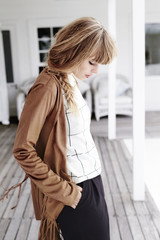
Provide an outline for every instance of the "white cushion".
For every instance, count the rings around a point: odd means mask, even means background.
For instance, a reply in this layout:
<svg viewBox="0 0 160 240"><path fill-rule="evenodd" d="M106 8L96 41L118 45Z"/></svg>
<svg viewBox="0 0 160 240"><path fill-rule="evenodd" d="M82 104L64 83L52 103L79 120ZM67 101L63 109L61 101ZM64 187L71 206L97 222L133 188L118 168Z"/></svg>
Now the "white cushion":
<svg viewBox="0 0 160 240"><path fill-rule="evenodd" d="M119 104L124 105L122 104L126 105L124 104L128 105L129 103L129 106L132 102L132 99L130 97L126 96L120 96L122 97L117 97L116 100L116 104ZM108 97L101 97L103 98L99 98L99 104L102 105L108 104Z"/></svg>
<svg viewBox="0 0 160 240"><path fill-rule="evenodd" d="M117 80L116 78L116 96L119 96L125 93L130 87L129 83L127 83L122 80L118 78ZM99 86L98 91L101 97L102 96L106 96L107 98L108 94L108 83L107 78L106 80L102 80L99 82Z"/></svg>
<svg viewBox="0 0 160 240"><path fill-rule="evenodd" d="M30 79L32 80L27 80L22 83L18 85L18 89L24 92L26 96L28 93L28 92L34 83L35 81L35 79Z"/></svg>

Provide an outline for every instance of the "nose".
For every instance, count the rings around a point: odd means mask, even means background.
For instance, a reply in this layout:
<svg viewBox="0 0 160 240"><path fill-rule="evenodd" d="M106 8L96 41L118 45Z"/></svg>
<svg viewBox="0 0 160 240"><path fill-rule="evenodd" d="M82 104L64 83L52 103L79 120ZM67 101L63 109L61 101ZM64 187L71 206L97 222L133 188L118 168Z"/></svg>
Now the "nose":
<svg viewBox="0 0 160 240"><path fill-rule="evenodd" d="M92 70L92 74L93 73L97 74L98 72L98 67L99 67L97 63L96 66L95 64Z"/></svg>

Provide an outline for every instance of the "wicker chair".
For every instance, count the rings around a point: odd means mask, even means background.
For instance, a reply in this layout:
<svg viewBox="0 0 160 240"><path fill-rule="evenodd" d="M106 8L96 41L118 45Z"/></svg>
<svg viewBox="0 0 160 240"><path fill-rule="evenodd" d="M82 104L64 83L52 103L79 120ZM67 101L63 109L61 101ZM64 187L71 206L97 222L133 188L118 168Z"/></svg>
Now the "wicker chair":
<svg viewBox="0 0 160 240"><path fill-rule="evenodd" d="M99 117L107 116L108 114L108 75L105 73L95 75L91 82L91 85L93 97L93 107L95 115L97 121L101 118ZM118 74L116 76L116 115L127 115L131 116L132 114L132 89L126 78L122 75Z"/></svg>

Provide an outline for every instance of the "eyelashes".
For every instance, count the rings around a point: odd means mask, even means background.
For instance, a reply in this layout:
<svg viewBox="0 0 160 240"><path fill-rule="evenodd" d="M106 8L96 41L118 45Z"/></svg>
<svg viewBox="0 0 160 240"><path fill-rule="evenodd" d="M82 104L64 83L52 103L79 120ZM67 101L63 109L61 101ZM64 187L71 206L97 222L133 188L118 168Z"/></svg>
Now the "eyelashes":
<svg viewBox="0 0 160 240"><path fill-rule="evenodd" d="M90 65L94 65L94 63L90 61L89 62Z"/></svg>

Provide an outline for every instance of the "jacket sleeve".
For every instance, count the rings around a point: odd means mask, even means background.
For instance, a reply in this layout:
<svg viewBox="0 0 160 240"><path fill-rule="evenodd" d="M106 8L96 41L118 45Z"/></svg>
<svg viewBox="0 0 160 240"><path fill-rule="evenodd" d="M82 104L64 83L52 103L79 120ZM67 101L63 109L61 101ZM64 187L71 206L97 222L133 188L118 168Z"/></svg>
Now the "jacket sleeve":
<svg viewBox="0 0 160 240"><path fill-rule="evenodd" d="M27 96L22 113L20 119L17 131L13 149L13 154L16 159L24 171L45 195L61 202L66 205L71 206L75 199L78 194L77 186L73 183L65 180L51 170L42 160L37 154L35 146L44 123L48 115L53 109L55 105L57 90L56 86L52 89L45 85L38 85L32 89Z"/></svg>

